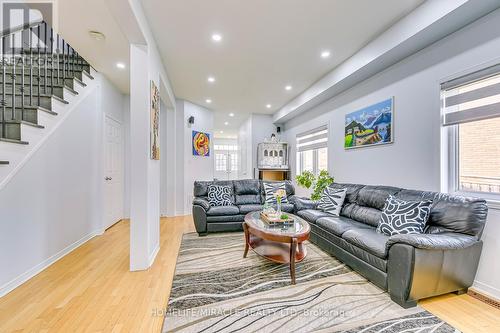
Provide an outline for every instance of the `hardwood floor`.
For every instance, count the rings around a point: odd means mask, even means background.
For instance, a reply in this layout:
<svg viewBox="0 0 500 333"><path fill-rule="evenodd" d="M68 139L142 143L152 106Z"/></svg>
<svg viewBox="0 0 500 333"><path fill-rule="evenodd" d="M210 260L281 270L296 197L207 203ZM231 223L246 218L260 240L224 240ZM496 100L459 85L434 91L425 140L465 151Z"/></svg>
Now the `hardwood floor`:
<svg viewBox="0 0 500 333"><path fill-rule="evenodd" d="M164 318L153 315L153 311L165 308L167 302L175 269L175 265L182 233L194 231L191 215L186 217L164 218L161 222L161 248L153 266L148 271L138 272L129 272L129 221L123 221L112 227L103 235L89 241L0 300L0 332L160 332ZM500 311L469 296L446 295L424 301L419 304L464 332L497 332L500 325Z"/></svg>

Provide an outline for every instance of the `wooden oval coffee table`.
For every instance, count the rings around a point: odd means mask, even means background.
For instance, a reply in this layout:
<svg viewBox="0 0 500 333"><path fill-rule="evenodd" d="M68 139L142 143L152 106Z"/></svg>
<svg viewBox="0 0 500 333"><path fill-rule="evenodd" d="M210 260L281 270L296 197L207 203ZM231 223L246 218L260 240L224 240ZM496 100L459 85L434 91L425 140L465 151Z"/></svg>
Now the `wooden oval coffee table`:
<svg viewBox="0 0 500 333"><path fill-rule="evenodd" d="M248 213L245 217L243 227L245 234L245 246L244 259L247 255L249 247L257 254L267 259L277 263L288 263L290 267L291 282L295 285L295 263L303 260L307 256L307 251L303 242L309 239L310 231L310 226L306 221L299 217L292 214L286 214L294 219L293 223L281 225L270 225L260 219L260 211Z"/></svg>

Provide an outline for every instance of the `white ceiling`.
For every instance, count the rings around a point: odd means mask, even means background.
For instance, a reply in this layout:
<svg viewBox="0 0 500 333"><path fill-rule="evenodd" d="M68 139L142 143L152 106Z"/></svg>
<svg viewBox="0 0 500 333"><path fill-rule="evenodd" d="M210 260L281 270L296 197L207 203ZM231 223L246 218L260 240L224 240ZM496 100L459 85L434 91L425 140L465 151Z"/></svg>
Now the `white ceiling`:
<svg viewBox="0 0 500 333"><path fill-rule="evenodd" d="M225 135L235 135L240 124L251 113L273 113L353 54L423 2L424 0L261 0L244 1L224 0L184 0L180 1L142 0L143 6L158 44L176 96L213 109L216 115L215 130L224 130ZM211 39L212 33L219 33L224 37L220 43L214 43ZM330 58L322 59L319 55L324 49L331 52ZM208 76L214 76L217 81L213 84L207 83ZM286 84L294 87L291 91L285 91ZM204 102L208 97L212 100L211 105ZM273 105L270 110L265 107L268 103ZM231 112L236 114L234 118L227 116ZM229 126L224 125L225 120L229 122Z"/></svg>
<svg viewBox="0 0 500 333"><path fill-rule="evenodd" d="M103 74L108 78L124 93L129 93L129 72L128 68L129 60L129 42L114 19L104 0L58 0L58 17L59 31L63 38L85 58L88 62L94 66L96 70ZM102 41L97 41L91 38L89 32L91 30L102 32L107 37ZM117 62L122 62L126 65L126 69L119 69L115 66Z"/></svg>

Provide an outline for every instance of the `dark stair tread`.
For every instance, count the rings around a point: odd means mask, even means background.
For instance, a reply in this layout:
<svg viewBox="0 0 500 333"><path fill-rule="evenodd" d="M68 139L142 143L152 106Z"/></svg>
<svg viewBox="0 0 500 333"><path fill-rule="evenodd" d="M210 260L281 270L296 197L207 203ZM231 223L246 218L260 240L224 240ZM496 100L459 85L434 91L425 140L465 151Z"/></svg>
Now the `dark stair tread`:
<svg viewBox="0 0 500 333"><path fill-rule="evenodd" d="M40 97L50 97L54 98L62 103L67 104L69 104L69 102L60 97L56 95L48 94L40 94ZM38 97L38 94L33 94L32 98L35 99ZM21 96L21 94L20 92L16 92L15 96ZM10 92L6 93L5 94L5 95L12 96L12 93ZM24 96L29 99L29 94L26 94L25 92ZM2 93L0 93L0 98L2 97ZM10 96L9 98L11 98ZM8 101L8 98L7 99Z"/></svg>
<svg viewBox="0 0 500 333"><path fill-rule="evenodd" d="M25 104L24 109L30 109L42 111L52 115L58 115L57 113L53 111L40 106L32 105L26 105ZM23 109L19 106L16 106L15 109L17 110L21 110ZM5 107L7 108L7 111L5 112L11 112L9 111L13 108L9 107ZM0 109L1 111L1 106Z"/></svg>
<svg viewBox="0 0 500 333"><path fill-rule="evenodd" d="M65 88L75 95L78 95L78 92L73 89L69 86L65 84L61 84L55 83L54 85L53 83L54 88ZM29 88L30 84L25 82L24 85ZM21 84L21 83L16 83L16 88L22 85ZM52 86L51 84L48 83L47 86L48 88ZM33 84L33 87L38 87L38 84ZM44 84L40 84L41 89L43 86L44 88ZM0 85L1 87L1 83L0 81ZM2 94L1 92L0 95ZM9 83L10 85L10 82Z"/></svg>
<svg viewBox="0 0 500 333"><path fill-rule="evenodd" d="M22 120L5 120L7 121L3 121L7 124L17 124L21 125L22 124L27 125L38 128L42 129L46 128L44 126L30 122ZM2 123L1 120L0 123Z"/></svg>
<svg viewBox="0 0 500 333"><path fill-rule="evenodd" d="M0 165L9 165L9 162L7 161L0 161Z"/></svg>
<svg viewBox="0 0 500 333"><path fill-rule="evenodd" d="M19 140L10 139L4 138L0 138L0 141L3 142L13 143L16 144L27 145L30 143L25 141Z"/></svg>

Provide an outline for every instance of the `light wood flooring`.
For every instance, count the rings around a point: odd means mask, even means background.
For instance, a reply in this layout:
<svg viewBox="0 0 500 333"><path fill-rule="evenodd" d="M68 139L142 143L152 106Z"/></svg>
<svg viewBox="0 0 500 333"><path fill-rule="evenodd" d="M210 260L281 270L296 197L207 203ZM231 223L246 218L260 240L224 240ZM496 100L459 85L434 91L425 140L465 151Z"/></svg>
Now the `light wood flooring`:
<svg viewBox="0 0 500 333"><path fill-rule="evenodd" d="M138 272L129 272L129 221L122 221L106 231L104 235L92 239L36 276L20 287L0 299L0 332L160 332L163 320L162 316L154 316L153 312L166 306L175 269L175 265L182 234L194 230L191 215L186 217L164 218L161 222L160 250L154 264L148 271ZM469 296L446 295L424 301L419 304L464 332L499 332L500 324L500 311Z"/></svg>

